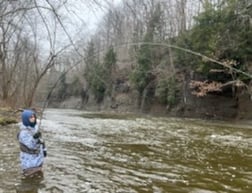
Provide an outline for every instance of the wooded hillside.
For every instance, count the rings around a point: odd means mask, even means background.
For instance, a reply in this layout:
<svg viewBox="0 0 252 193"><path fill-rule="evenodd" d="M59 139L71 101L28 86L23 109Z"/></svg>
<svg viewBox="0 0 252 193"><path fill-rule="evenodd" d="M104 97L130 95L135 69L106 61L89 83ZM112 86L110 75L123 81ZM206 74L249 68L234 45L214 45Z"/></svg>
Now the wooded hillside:
<svg viewBox="0 0 252 193"><path fill-rule="evenodd" d="M140 1L132 0L123 0L115 6L108 4L106 11L96 30L88 38L80 35L74 41L68 33L69 43L55 50L56 28L52 29L50 25L43 20L45 12L38 11L46 6L54 15L54 22L64 26L58 10L64 3L59 1L57 5L52 4L48 0L46 5L38 5L34 0L34 10L24 3L16 3L8 1L2 1L1 9L7 7L6 11L0 16L2 29L0 56L1 78L1 102L17 105L31 106L35 100L34 94L37 101L44 101L49 92L51 101L62 102L73 96L81 98L80 108L84 108L91 102L100 105L105 103L112 108L117 108L123 103L119 97L135 97L135 102L129 103L142 111L148 111L153 104L163 106L168 111L178 108L183 109L189 99L194 101L209 97L227 97L223 100L235 101L231 106L238 109L239 99L245 95L249 98L251 94L252 62L252 3L248 0L204 0L200 1L188 0L175 0L169 1L147 0ZM27 36L25 28L16 28L8 23L16 22L18 18L25 24L29 23L26 17L29 9L36 11L45 27L50 35L50 51L46 59L42 60L36 41L32 41ZM32 21L29 27L34 30L36 21ZM26 11L19 11L21 4Z"/></svg>

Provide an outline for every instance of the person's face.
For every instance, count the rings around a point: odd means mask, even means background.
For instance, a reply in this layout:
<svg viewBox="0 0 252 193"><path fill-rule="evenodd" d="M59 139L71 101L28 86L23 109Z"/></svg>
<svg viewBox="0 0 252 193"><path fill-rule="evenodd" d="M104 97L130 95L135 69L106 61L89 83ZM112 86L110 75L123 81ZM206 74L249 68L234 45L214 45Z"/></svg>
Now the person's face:
<svg viewBox="0 0 252 193"><path fill-rule="evenodd" d="M35 115L32 115L29 119L29 120L31 123L35 123L36 120Z"/></svg>

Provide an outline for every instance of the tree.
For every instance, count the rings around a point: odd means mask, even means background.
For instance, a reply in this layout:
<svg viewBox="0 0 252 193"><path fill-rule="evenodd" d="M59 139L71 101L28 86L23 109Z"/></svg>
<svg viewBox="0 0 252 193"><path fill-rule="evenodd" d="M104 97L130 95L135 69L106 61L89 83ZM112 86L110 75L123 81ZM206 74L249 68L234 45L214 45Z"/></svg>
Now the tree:
<svg viewBox="0 0 252 193"><path fill-rule="evenodd" d="M109 96L111 96L113 91L112 90L113 85L115 80L116 70L116 54L113 48L114 47L110 47L106 54L105 54L103 62L104 74L104 80L106 83L106 88L108 97Z"/></svg>
<svg viewBox="0 0 252 193"><path fill-rule="evenodd" d="M46 67L40 71L41 67L37 45L37 32L35 28L35 24L30 17L28 20L28 15L36 9L40 9L39 6L30 2L24 1L15 2L6 0L1 2L1 10L2 8L0 19L1 32L0 61L0 67L3 75L1 83L2 93L2 100L7 102L7 100L13 103L17 101L26 106L31 106L34 94L38 84L41 78L52 65L54 55L52 54L50 57ZM33 32L29 33L28 29ZM14 100L18 98L20 100ZM31 37L31 33L33 37ZM21 103L21 99L23 99Z"/></svg>
<svg viewBox="0 0 252 193"><path fill-rule="evenodd" d="M73 51L78 54L78 59L83 58L82 54L78 50L72 35L68 31L69 24L72 23L71 18L67 18L66 14L73 16L77 8L91 6L102 6L101 1L90 1L88 2L78 1L78 7L73 7L70 1L58 0L60 1L47 1L25 0L16 1L2 0L0 4L0 82L1 99L6 103L13 103L13 105L25 106L28 107L32 105L34 100L34 96L37 91L38 86L42 79L53 66L57 63L57 59L71 46ZM67 24L65 21L68 19Z"/></svg>
<svg viewBox="0 0 252 193"><path fill-rule="evenodd" d="M95 50L95 45L92 39L87 45L87 49L85 57L85 63L86 65L84 71L84 77L89 84L87 87L89 87L92 81L93 77L94 66L98 63L97 54Z"/></svg>
<svg viewBox="0 0 252 193"><path fill-rule="evenodd" d="M101 102L103 99L105 95L110 96L111 98L112 93L113 81L114 83L116 68L116 54L114 51L113 47L110 47L104 56L102 63L100 64L96 58L95 49L94 45L91 41L88 45L86 57L86 67L84 72L84 76L88 83L89 87L94 95L97 101L97 102Z"/></svg>
<svg viewBox="0 0 252 193"><path fill-rule="evenodd" d="M217 3L213 3L209 1L205 1L204 7L205 11L200 14L196 17L196 24L191 31L189 36L185 39L184 43L192 50L199 52L202 54L223 62L223 66L206 60L189 56L183 63L186 65L191 64L191 66L194 70L203 74L208 81L200 85L206 87L205 91L208 90L211 92L214 84L215 91L223 87L220 86L223 84L227 85L233 85L226 83L230 82L234 83L232 91L235 92L234 87L238 85L237 82L242 81L245 83L249 82L251 77L246 76L242 73L238 73L235 69L246 72L248 70L252 52L251 45L251 39L249 38L252 34L252 26L250 22L251 16L251 9L248 1L238 1L222 0ZM214 80L221 84L215 84ZM214 71L215 75L211 75ZM220 85L218 89L216 85Z"/></svg>

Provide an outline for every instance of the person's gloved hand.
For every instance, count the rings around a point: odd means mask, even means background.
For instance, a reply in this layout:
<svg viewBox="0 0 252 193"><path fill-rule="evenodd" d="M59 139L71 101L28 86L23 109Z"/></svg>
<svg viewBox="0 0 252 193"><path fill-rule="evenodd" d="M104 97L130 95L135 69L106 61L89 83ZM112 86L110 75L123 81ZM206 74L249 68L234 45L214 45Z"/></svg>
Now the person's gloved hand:
<svg viewBox="0 0 252 193"><path fill-rule="evenodd" d="M34 139L37 139L41 137L42 135L40 131L36 132L33 136Z"/></svg>

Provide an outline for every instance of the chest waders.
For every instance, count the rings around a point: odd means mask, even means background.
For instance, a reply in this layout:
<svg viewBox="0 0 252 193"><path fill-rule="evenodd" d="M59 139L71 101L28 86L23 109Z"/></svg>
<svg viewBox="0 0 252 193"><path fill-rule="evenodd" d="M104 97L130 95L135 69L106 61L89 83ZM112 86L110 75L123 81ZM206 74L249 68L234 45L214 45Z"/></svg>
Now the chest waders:
<svg viewBox="0 0 252 193"><path fill-rule="evenodd" d="M40 148L36 149L33 149L28 147L24 144L19 141L20 151L21 150L23 152L30 154L39 154L40 150ZM23 130L27 130L28 132L32 134L32 132L28 129L22 129L17 135L17 139L19 140L19 136L21 131Z"/></svg>

